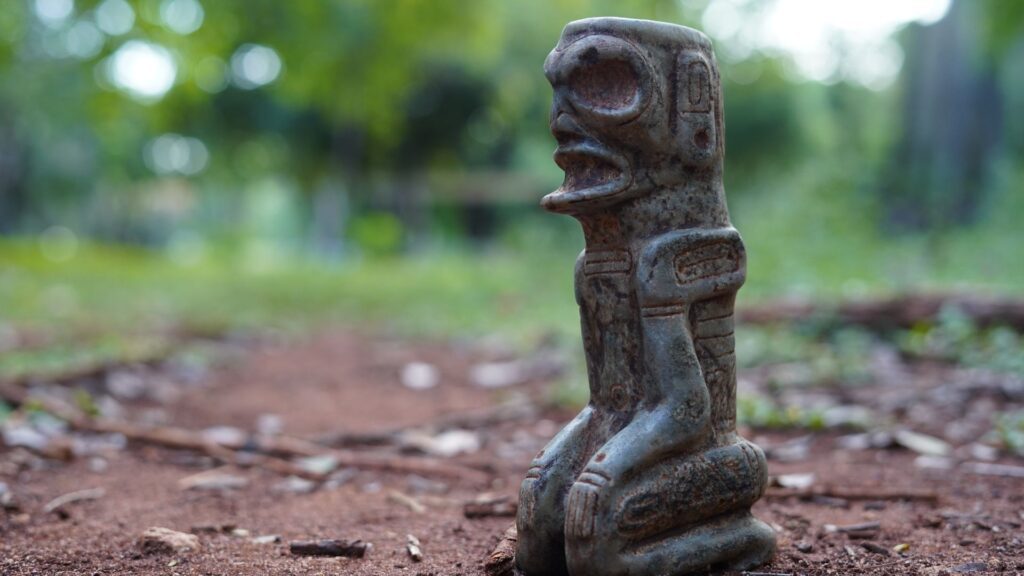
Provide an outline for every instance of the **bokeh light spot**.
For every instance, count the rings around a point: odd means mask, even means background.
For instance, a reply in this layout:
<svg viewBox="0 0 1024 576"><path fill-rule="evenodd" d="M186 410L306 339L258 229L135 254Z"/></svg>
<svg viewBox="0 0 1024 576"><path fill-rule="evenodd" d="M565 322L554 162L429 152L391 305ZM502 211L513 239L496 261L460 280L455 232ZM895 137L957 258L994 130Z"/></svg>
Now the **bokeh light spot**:
<svg viewBox="0 0 1024 576"><path fill-rule="evenodd" d="M218 93L224 90L227 86L229 82L229 72L227 64L222 59L212 56L201 59L196 65L193 72L195 81L198 87L204 91L210 93Z"/></svg>
<svg viewBox="0 0 1024 576"><path fill-rule="evenodd" d="M144 158L146 165L156 173L162 175L179 174L189 176L197 174L203 170L208 165L209 155L207 147L198 139L177 134L167 133L153 140L146 148Z"/></svg>
<svg viewBox="0 0 1024 576"><path fill-rule="evenodd" d="M122 45L111 57L109 64L109 73L112 83L142 101L154 101L159 99L173 86L177 72L175 62L169 51L162 46L138 40L131 40Z"/></svg>
<svg viewBox="0 0 1024 576"><path fill-rule="evenodd" d="M160 17L166 27L174 32L183 35L188 35L200 28L204 20L205 13L198 0L164 0L160 7Z"/></svg>
<svg viewBox="0 0 1024 576"><path fill-rule="evenodd" d="M755 51L769 56L782 55L788 57L795 78L828 83L851 81L875 90L885 89L896 79L903 62L903 52L891 38L895 32L910 23L930 24L942 18L950 8L951 0L859 0L855 1L779 0L769 3L760 3L749 0L712 0L703 12L702 23L705 30L719 41L725 60L735 62L748 59Z"/></svg>
<svg viewBox="0 0 1024 576"><path fill-rule="evenodd" d="M135 13L131 6L124 0L105 0L96 8L95 17L97 25L104 33L114 36L125 34L133 28L135 20Z"/></svg>
<svg viewBox="0 0 1024 576"><path fill-rule="evenodd" d="M281 74L282 64L281 59L275 50L266 46L251 44L247 44L240 47L233 55L231 61L232 78L235 84L244 89L253 89L273 82Z"/></svg>
<svg viewBox="0 0 1024 576"><path fill-rule="evenodd" d="M84 60L96 56L102 48L105 40L103 33L93 23L86 20L83 20L78 22L68 30L65 38L66 48L68 53L73 56Z"/></svg>
<svg viewBox="0 0 1024 576"><path fill-rule="evenodd" d="M74 4L73 0L36 0L34 6L35 12L38 18L47 26L56 27L62 26L70 17L74 9Z"/></svg>

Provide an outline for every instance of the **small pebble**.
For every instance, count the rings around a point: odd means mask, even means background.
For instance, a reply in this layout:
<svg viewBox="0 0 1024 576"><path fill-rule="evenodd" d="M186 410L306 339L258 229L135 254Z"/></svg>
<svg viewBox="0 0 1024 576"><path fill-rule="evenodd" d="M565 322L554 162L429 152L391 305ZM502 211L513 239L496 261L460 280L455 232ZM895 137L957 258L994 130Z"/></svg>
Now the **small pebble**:
<svg viewBox="0 0 1024 576"><path fill-rule="evenodd" d="M426 390L436 387L440 381L440 372L434 365L424 362L410 362L402 370L400 379L403 385L407 388L414 390Z"/></svg>
<svg viewBox="0 0 1024 576"><path fill-rule="evenodd" d="M312 492L317 488L317 483L307 479L296 476L290 476L271 487L273 491L277 492L299 494L304 494Z"/></svg>
<svg viewBox="0 0 1024 576"><path fill-rule="evenodd" d="M13 494L5 482L0 482L0 507L6 510L13 510L17 509L17 505L15 504Z"/></svg>
<svg viewBox="0 0 1024 576"><path fill-rule="evenodd" d="M153 527L146 530L139 538L138 545L144 554L161 553L169 553L193 551L199 548L199 539L194 535L180 532L160 527Z"/></svg>
<svg viewBox="0 0 1024 576"><path fill-rule="evenodd" d="M109 467L109 465L106 459L101 457L93 457L88 460L88 466L90 471L98 474L106 472Z"/></svg>
<svg viewBox="0 0 1024 576"><path fill-rule="evenodd" d="M407 551L409 555L414 562L419 562L423 560L423 555L420 541L413 534L407 534Z"/></svg>

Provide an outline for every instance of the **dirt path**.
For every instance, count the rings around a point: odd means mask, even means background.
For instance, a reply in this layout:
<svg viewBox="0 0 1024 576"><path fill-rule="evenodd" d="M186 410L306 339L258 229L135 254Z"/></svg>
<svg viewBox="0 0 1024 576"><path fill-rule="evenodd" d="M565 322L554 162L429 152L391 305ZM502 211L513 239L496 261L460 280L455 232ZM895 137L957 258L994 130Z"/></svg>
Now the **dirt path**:
<svg viewBox="0 0 1024 576"><path fill-rule="evenodd" d="M0 478L15 496L15 505L0 513L0 574L303 574L428 575L482 574L481 565L512 518L466 519L463 505L486 491L514 499L519 478L530 458L571 414L555 412L491 424L471 431L482 449L451 459L464 465L489 468L493 481L485 486L471 481L341 469L326 483L311 488L256 468L231 472L246 483L233 489L182 490L180 480L212 466L209 460L191 453L141 446L62 464L29 457L19 450L0 451ZM910 450L837 448L836 434L820 434L802 443L800 457L792 461L770 460L771 475L814 474L813 489L865 493L865 498L784 496L777 487L755 510L779 532L780 554L764 571L785 574L940 574L1024 572L1024 479L976 475L960 467L949 470L923 467ZM441 343L413 343L366 338L337 331L302 342L250 348L242 358L212 373L202 385L185 389L177 400L157 410L173 425L197 429L227 425L250 431L277 418L285 433L310 438L327 434L376 432L429 424L456 414L485 409L516 398L543 398L543 384L525 385L496 392L473 387L466 374L480 354ZM288 553L288 540L324 538L360 539L374 545L363 559L301 558ZM136 544L137 537L152 525L199 534L200 550L187 554L142 554ZM401 384L401 368L413 361L429 362L440 370L438 386L414 391ZM63 494L92 487L104 489L102 497L70 504L56 512L43 512L44 504ZM799 434L753 433L748 434L781 456ZM424 560L414 563L405 550L406 534L414 534L422 544ZM886 498L893 491L937 497L910 501ZM877 521L878 528L843 533L843 526ZM280 535L282 542L257 543L260 536ZM899 544L909 545L901 555L892 549Z"/></svg>

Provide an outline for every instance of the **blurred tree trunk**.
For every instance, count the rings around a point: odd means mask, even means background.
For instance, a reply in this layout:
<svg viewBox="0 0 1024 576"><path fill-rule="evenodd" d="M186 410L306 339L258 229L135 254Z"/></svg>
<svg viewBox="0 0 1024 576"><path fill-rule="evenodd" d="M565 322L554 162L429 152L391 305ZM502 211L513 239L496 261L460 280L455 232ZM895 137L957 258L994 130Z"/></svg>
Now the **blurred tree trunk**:
<svg viewBox="0 0 1024 576"><path fill-rule="evenodd" d="M29 195L26 185L27 167L27 150L24 142L19 139L12 122L0 112L0 234L9 234L16 231L17 227L21 224L30 208Z"/></svg>
<svg viewBox="0 0 1024 576"><path fill-rule="evenodd" d="M903 124L883 190L890 223L899 230L937 230L974 223L985 193L990 164L1002 140L1002 100L995 66L987 52L981 15L982 3L955 0L946 17L933 26L910 28L905 46L907 54L904 71Z"/></svg>
<svg viewBox="0 0 1024 576"><path fill-rule="evenodd" d="M331 260L337 260L341 258L345 249L344 240L345 221L349 212L347 191L342 182L332 178L325 178L318 185L313 193L312 204L312 240L314 249L316 253Z"/></svg>

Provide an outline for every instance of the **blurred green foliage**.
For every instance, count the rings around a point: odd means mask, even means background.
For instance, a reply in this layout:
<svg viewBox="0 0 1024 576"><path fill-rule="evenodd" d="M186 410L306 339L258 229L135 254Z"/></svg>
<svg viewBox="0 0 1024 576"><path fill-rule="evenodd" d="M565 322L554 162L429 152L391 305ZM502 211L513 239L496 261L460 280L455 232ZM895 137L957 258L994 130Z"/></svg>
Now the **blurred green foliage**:
<svg viewBox="0 0 1024 576"><path fill-rule="evenodd" d="M1000 414L996 420L993 432L997 440L1001 443L1003 447L1019 456L1024 456L1024 411L1018 411Z"/></svg>
<svg viewBox="0 0 1024 576"><path fill-rule="evenodd" d="M999 326L983 329L979 328L957 308L942 310L938 323L921 325L903 335L900 342L901 348L908 353L917 356L944 360L967 366L987 369L1024 376L1024 342L1019 333L1007 327Z"/></svg>
<svg viewBox="0 0 1024 576"><path fill-rule="evenodd" d="M148 360L167 347L167 343L151 335L134 335L130 337L101 334L96 339L81 338L65 341L58 341L42 347L10 351L0 356L0 377L7 378L37 377L42 378L55 375L63 375L89 369L108 362L132 362Z"/></svg>
<svg viewBox="0 0 1024 576"><path fill-rule="evenodd" d="M400 251L402 244L402 229L401 224L392 214L377 212L371 212L352 219L350 227L350 234L353 240L370 256L378 256L397 255Z"/></svg>
<svg viewBox="0 0 1024 576"><path fill-rule="evenodd" d="M403 249L443 234L463 234L458 218L474 220L488 237L500 235L515 207L530 206L561 177L549 156L553 143L546 126L551 93L539 68L565 22L586 16L611 15L658 19L698 26L711 0L680 3L667 0L526 0L522 2L429 0L290 2L227 0L13 0L0 15L0 219L0 231L35 233L57 223L89 237L159 246L179 244L183 231L210 245L241 236L299 251L380 253L380 240L393 232L369 233L361 215L388 211L401 223ZM818 242L820 234L842 234L854 240L854 261L827 262L818 257L810 266L855 266L888 247L885 238L875 240L895 198L910 159L897 155L904 118L917 102L900 102L916 90L912 70L889 90L875 91L847 81L818 83L801 80L787 54L763 48L739 56L727 45L720 49L728 127L727 187L739 217L799 209L802 226L785 230L775 215L762 226L775 226L781 241L832 247ZM1024 80L1018 71L1022 17L1018 1L959 1L950 14L969 21L973 46L960 47L998 80L998 111L972 110L981 119L1004 118L1003 145L978 170L995 173L968 192L978 200L984 224L1002 212L1021 180L1018 152L1024 125L1011 110L1024 96ZM164 50L174 67L173 83L155 96L133 97L115 72L128 46ZM937 210L916 201L957 208L943 197L909 194L910 210L926 214ZM131 16L126 28L111 31L101 17L115 6ZM749 19L760 18L773 0L747 0ZM71 7L57 20L41 17L45 7ZM913 38L901 39L909 63L916 62ZM269 194L280 198L281 210L262 210ZM437 218L441 205L454 206L455 219ZM901 222L916 222L904 203L899 205ZM154 81L152 67L128 70ZM961 197L963 189L941 193Z"/></svg>
<svg viewBox="0 0 1024 576"><path fill-rule="evenodd" d="M817 410L808 410L793 406L780 406L766 397L740 395L737 400L737 421L742 425L763 429L782 429L801 428L811 430L820 430L826 427L824 416L822 412Z"/></svg>
<svg viewBox="0 0 1024 576"><path fill-rule="evenodd" d="M711 0L523 0L335 0L309 3L253 0L12 0L0 12L0 234L0 326L68 333L53 351L4 361L44 366L49 355L75 357L64 345L84 333L101 334L82 354L122 354L103 334L175 327L221 331L242 328L300 329L335 322L369 324L415 333L503 333L527 341L548 330L574 337L578 329L571 284L572 262L582 245L577 225L568 218L540 213L536 200L561 181L547 124L551 93L540 67L566 21L598 14L650 18L699 26ZM749 251L749 278L741 303L788 296L830 299L935 288L1014 293L1024 287L1020 253L1024 138L1021 7L1015 0L956 1L950 15L964 18L966 67L983 73L985 82L960 82L966 89L990 88L999 107L963 111L967 121L999 119L998 146L975 167L985 176L944 194L971 198L978 216L963 227L939 218L920 234L913 217L893 218L895 199L910 216L959 207L937 193L903 194L895 187L921 150L903 142L908 114L939 95L935 84L918 85L919 38L938 29L911 26L897 36L907 64L894 85L877 91L838 77L815 83L799 76L787 54L763 48L740 55L719 41L727 126L727 186L734 221ZM858 333L750 333L739 359L750 364L811 360L813 382L855 383L868 343ZM936 348L975 364L1006 366L1019 343L998 330L959 341L953 326L942 324L908 336L907 347ZM175 68L173 83L157 96L142 97L119 85L113 68L133 41L165 52ZM121 31L102 31L100 12L116 8L132 18ZM750 0L744 19L758 19L773 0ZM948 165L947 156L936 156L921 174ZM56 20L39 14L69 6L71 10Z"/></svg>

